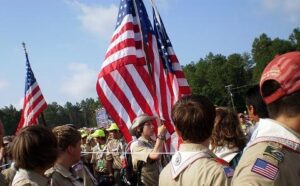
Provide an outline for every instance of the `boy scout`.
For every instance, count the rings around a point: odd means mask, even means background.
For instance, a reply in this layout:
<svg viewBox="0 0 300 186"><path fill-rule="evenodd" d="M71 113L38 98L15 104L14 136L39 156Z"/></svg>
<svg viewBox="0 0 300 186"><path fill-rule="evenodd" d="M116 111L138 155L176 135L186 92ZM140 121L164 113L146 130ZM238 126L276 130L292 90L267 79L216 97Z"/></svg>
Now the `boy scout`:
<svg viewBox="0 0 300 186"><path fill-rule="evenodd" d="M300 52L291 52L275 57L265 68L260 81L260 88L262 96L266 104L271 119L265 119L261 121L246 148L233 177L233 185L239 186L242 185L282 185L295 186L300 184L300 108Z"/></svg>
<svg viewBox="0 0 300 186"><path fill-rule="evenodd" d="M110 127L107 130L112 138L107 144L107 152L106 156L107 166L109 173L110 178L111 178L114 183L114 185L121 185L121 178L120 171L122 167L122 158L125 158L124 155L126 145L120 134L119 129L116 123L112 123Z"/></svg>
<svg viewBox="0 0 300 186"><path fill-rule="evenodd" d="M159 126L158 129L157 138L156 142L151 139L151 136L153 136L154 132L152 121L156 119L156 117L150 116L143 114L134 119L130 132L138 138L138 141L133 145L132 143L132 158L134 170L141 169L141 176L138 181L142 182L144 186L145 185L154 186L158 185L159 174L160 164L158 160L160 159L160 155L162 151L163 144L165 140L166 128L164 125ZM142 162L142 167L140 164Z"/></svg>
<svg viewBox="0 0 300 186"><path fill-rule="evenodd" d="M175 126L175 130L179 137L182 138L183 142L180 146L179 151L175 153L170 163L164 168L159 177L159 185L164 186L170 185L171 186L178 185L197 186L201 185L224 186L229 185L233 170L229 167L217 163L217 160L213 154L208 148L209 142L209 138L211 135L214 124L215 115L216 115L214 106L205 96L190 95L192 96L186 96L182 98L176 103L172 109L172 118Z"/></svg>

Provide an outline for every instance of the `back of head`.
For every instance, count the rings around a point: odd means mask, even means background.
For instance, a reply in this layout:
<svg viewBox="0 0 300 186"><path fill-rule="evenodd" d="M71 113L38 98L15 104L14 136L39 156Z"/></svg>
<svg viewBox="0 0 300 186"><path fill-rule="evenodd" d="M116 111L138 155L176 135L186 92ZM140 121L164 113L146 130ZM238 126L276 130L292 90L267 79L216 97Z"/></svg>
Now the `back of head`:
<svg viewBox="0 0 300 186"><path fill-rule="evenodd" d="M232 110L232 109L224 107L221 107L216 109L216 114L215 123L211 138L211 142L212 148L214 148L218 146L227 146L228 148L232 148L237 147L241 150L244 148L245 144L245 137L242 131L239 121L237 113Z"/></svg>
<svg viewBox="0 0 300 186"><path fill-rule="evenodd" d="M270 117L274 119L278 118L280 115L284 115L288 117L294 117L300 114L300 52L291 52L275 57L266 67L263 72L260 82L260 88L262 96L267 106L269 113Z"/></svg>
<svg viewBox="0 0 300 186"><path fill-rule="evenodd" d="M36 168L48 168L52 166L57 157L57 141L55 137L52 132L48 128L41 126L31 126L22 129L14 139L12 147L12 156L14 161L17 168L21 168L29 170L32 170Z"/></svg>
<svg viewBox="0 0 300 186"><path fill-rule="evenodd" d="M53 129L52 131L54 134L58 142L58 148L60 151L64 151L67 147L71 145L75 147L77 143L81 140L81 135L79 131L75 128L71 126L67 125L61 125L63 126L58 126Z"/></svg>
<svg viewBox="0 0 300 186"><path fill-rule="evenodd" d="M191 95L189 96L185 96L176 102L172 109L172 119L177 129L182 135L182 139L194 143L199 143L203 142L211 136L212 130L214 125L215 113L215 108L211 101L206 97L198 95Z"/></svg>
<svg viewBox="0 0 300 186"><path fill-rule="evenodd" d="M254 85L254 86L247 90L245 98L246 103L247 107L253 106L255 110L256 114L260 118L267 118L269 117L267 108L260 93L260 90L259 85Z"/></svg>

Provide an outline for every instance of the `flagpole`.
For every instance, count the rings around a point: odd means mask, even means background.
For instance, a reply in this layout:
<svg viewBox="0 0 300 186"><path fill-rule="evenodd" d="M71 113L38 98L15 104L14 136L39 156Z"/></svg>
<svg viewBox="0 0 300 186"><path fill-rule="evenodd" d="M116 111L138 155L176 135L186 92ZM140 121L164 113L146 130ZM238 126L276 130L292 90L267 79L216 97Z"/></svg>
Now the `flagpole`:
<svg viewBox="0 0 300 186"><path fill-rule="evenodd" d="M22 44L25 54L27 62L28 60L29 62L29 59L27 51L25 42L22 42ZM41 112L41 118L44 126L47 126L46 123L43 112Z"/></svg>

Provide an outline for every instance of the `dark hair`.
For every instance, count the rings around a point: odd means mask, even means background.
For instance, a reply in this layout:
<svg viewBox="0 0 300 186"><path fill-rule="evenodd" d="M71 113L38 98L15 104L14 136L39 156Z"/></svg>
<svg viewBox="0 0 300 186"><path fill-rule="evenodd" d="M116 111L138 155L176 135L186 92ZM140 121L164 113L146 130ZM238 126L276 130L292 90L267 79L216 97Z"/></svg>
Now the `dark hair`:
<svg viewBox="0 0 300 186"><path fill-rule="evenodd" d="M215 108L211 101L206 97L198 95L191 95L189 96L185 96L178 100L172 109L172 117L174 124L178 130L181 134L183 140L187 140L193 143L197 143L202 142L209 138L211 134L214 124L215 114Z"/></svg>
<svg viewBox="0 0 300 186"><path fill-rule="evenodd" d="M267 108L260 93L260 89L259 85L255 85L249 89L248 90L246 93L245 100L247 106L253 106L253 107L255 110L256 116L257 114L259 118L267 118L269 117Z"/></svg>
<svg viewBox="0 0 300 186"><path fill-rule="evenodd" d="M14 139L12 146L12 157L16 167L29 170L32 170L38 167L43 168L50 168L56 160L57 156L57 141L51 130L45 127L41 126L30 126L22 129Z"/></svg>
<svg viewBox="0 0 300 186"><path fill-rule="evenodd" d="M76 130L77 129L73 127L68 125L61 125L63 126L58 126L53 129L52 131L56 137L56 138L58 142L58 147L60 151L62 151L66 150L67 147L71 145L71 146L75 147L80 140L81 142L81 137L80 132Z"/></svg>
<svg viewBox="0 0 300 186"><path fill-rule="evenodd" d="M295 117L295 116L300 114L300 90L296 92L286 96L284 96L277 100L267 105L268 113L269 111L270 118L275 119L281 115L283 114L290 117ZM263 97L266 97L270 95L276 91L277 89L281 87L279 83L277 81L273 80L269 80L265 82L264 83L261 88Z"/></svg>
<svg viewBox="0 0 300 186"><path fill-rule="evenodd" d="M240 151L241 150L245 147L245 143L246 143L244 134L243 134L239 121L237 113L232 110L233 109L223 107L219 107L221 108L216 109L216 113L215 124L212 134L211 139L211 143L212 149L213 149L219 146L226 146L230 149L236 147L238 147Z"/></svg>

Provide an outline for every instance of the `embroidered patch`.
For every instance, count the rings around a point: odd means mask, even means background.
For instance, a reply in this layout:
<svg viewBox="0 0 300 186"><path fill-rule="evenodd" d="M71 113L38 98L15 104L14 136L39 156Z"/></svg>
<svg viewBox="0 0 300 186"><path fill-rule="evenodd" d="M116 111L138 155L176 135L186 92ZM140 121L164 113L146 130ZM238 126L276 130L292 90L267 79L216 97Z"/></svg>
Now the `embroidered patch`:
<svg viewBox="0 0 300 186"><path fill-rule="evenodd" d="M224 171L227 178L228 177L229 178L233 176L234 172L234 171L235 170L230 167L224 167Z"/></svg>
<svg viewBox="0 0 300 186"><path fill-rule="evenodd" d="M280 162L282 162L285 154L279 149L272 146L267 146L263 154L266 155L270 156L279 161Z"/></svg>
<svg viewBox="0 0 300 186"><path fill-rule="evenodd" d="M176 166L180 165L181 161L181 157L180 153L177 153L175 158L174 165Z"/></svg>
<svg viewBox="0 0 300 186"><path fill-rule="evenodd" d="M274 180L278 174L279 172L279 168L276 166L266 161L259 158L257 158L255 163L252 168L251 171L267 178L271 180Z"/></svg>

